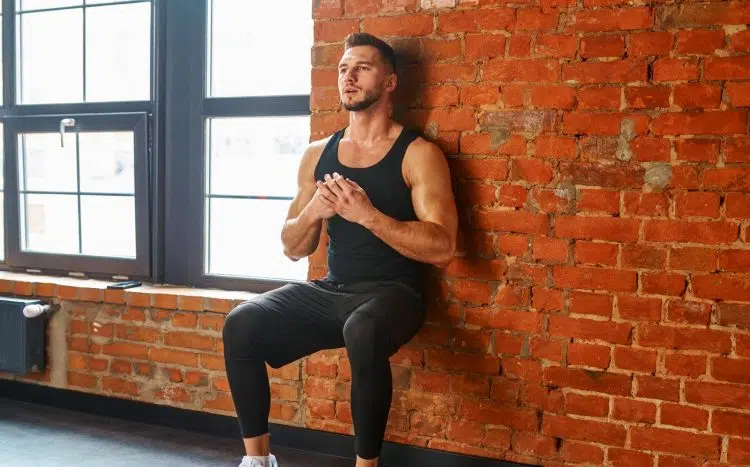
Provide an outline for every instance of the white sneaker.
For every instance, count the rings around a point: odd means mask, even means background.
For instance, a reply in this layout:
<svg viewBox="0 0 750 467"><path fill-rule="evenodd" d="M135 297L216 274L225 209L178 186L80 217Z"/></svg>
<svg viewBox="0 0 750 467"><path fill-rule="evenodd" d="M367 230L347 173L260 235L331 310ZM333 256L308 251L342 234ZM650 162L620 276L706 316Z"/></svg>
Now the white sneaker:
<svg viewBox="0 0 750 467"><path fill-rule="evenodd" d="M278 464L274 455L270 454L269 457L269 462L267 465L262 461L256 459L252 459L248 456L244 456L241 463L238 467L278 467Z"/></svg>

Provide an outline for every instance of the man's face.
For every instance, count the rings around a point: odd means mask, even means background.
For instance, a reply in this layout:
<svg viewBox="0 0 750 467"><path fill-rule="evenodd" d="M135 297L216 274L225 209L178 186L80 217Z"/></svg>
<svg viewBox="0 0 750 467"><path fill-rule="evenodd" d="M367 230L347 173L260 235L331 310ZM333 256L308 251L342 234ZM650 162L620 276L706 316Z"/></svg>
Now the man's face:
<svg viewBox="0 0 750 467"><path fill-rule="evenodd" d="M358 111L366 109L379 100L386 90L392 91L395 84L395 77L377 49L371 46L354 46L345 51L339 63L338 76L338 83L341 101L344 107L349 111Z"/></svg>

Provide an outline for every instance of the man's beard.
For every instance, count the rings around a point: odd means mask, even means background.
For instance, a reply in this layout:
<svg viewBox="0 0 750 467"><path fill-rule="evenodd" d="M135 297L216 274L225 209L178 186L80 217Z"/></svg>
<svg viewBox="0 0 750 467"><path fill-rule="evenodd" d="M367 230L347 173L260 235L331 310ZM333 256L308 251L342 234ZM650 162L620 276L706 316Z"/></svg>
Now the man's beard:
<svg viewBox="0 0 750 467"><path fill-rule="evenodd" d="M373 105L376 101L377 102L381 95L381 92L374 92L376 93L365 94L364 99L360 102L349 104L345 103L343 104L344 108L348 111L361 111L366 109Z"/></svg>

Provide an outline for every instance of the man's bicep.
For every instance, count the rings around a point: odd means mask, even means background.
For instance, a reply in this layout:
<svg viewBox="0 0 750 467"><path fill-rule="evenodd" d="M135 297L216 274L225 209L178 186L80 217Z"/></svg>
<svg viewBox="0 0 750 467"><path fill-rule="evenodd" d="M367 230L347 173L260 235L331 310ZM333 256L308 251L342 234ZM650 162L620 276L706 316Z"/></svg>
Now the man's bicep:
<svg viewBox="0 0 750 467"><path fill-rule="evenodd" d="M447 161L441 151L433 146L420 155L422 157L415 157L410 171L412 180L412 195L415 212L420 220L432 222L439 224L446 228L451 236L454 236L457 228L457 213L449 167Z"/></svg>
<svg viewBox="0 0 750 467"><path fill-rule="evenodd" d="M317 188L315 183L314 172L321 153L321 142L311 145L303 153L298 169L297 176L297 191L288 209L287 220L297 217L304 208L310 201L314 195Z"/></svg>

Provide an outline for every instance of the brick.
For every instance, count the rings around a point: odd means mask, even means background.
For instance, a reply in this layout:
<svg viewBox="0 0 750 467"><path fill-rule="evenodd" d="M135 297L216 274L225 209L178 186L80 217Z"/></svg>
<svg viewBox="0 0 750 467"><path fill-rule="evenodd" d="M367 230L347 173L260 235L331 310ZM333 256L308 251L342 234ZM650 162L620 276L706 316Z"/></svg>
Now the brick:
<svg viewBox="0 0 750 467"><path fill-rule="evenodd" d="M457 58L461 56L462 52L462 42L458 39L420 39L422 46L422 58L431 62L435 62Z"/></svg>
<svg viewBox="0 0 750 467"><path fill-rule="evenodd" d="M534 60L490 60L482 69L482 76L484 80L489 81L512 82L534 82L532 83L546 82L550 83L559 81L560 67L556 60L548 60L544 59Z"/></svg>
<svg viewBox="0 0 750 467"><path fill-rule="evenodd" d="M729 49L733 51L742 52L746 52L750 51L750 30L746 29L735 32L729 36Z"/></svg>
<svg viewBox="0 0 750 467"><path fill-rule="evenodd" d="M685 28L718 25L746 24L750 22L750 7L746 2L736 1L732 2L679 4L659 7L657 15L662 28Z"/></svg>
<svg viewBox="0 0 750 467"><path fill-rule="evenodd" d="M532 206L536 207L541 213L565 213L570 212L572 203L572 198L567 191L548 189L533 188L530 202Z"/></svg>
<svg viewBox="0 0 750 467"><path fill-rule="evenodd" d="M750 440L734 438L729 438L728 453L727 457L729 462L733 464L746 464L750 463Z"/></svg>
<svg viewBox="0 0 750 467"><path fill-rule="evenodd" d="M187 332L177 332L173 331L165 334L165 338L164 341L166 345L191 349L215 351L216 347L216 344L213 337Z"/></svg>
<svg viewBox="0 0 750 467"><path fill-rule="evenodd" d="M502 180L506 179L509 171L508 165L508 161L504 159L488 158L486 159L463 159L459 160L459 172L460 176L469 179L498 180Z"/></svg>
<svg viewBox="0 0 750 467"><path fill-rule="evenodd" d="M750 281L747 276L715 275L697 275L692 278L693 293L696 297L703 298L740 301L750 301Z"/></svg>
<svg viewBox="0 0 750 467"><path fill-rule="evenodd" d="M666 403L661 405L661 413L660 420L662 424L686 428L693 428L701 430L706 430L708 425L708 420L709 416L708 411L693 407L676 404L668 404Z"/></svg>
<svg viewBox="0 0 750 467"><path fill-rule="evenodd" d="M447 33L466 32L476 32L490 30L505 30L515 23L515 10L508 8L501 8L489 10L462 10L440 13L438 17L438 33L443 34Z"/></svg>
<svg viewBox="0 0 750 467"><path fill-rule="evenodd" d="M675 199L676 209L676 213L678 217L705 217L718 218L721 199L719 193L711 192L688 192L677 195Z"/></svg>
<svg viewBox="0 0 750 467"><path fill-rule="evenodd" d="M667 273L641 273L642 293L651 294L675 296L681 296L685 293L687 284L685 276L681 274Z"/></svg>
<svg viewBox="0 0 750 467"><path fill-rule="evenodd" d="M467 34L464 39L465 49L464 55L468 59L476 59L496 57L501 57L505 55L506 37L501 34Z"/></svg>
<svg viewBox="0 0 750 467"><path fill-rule="evenodd" d="M729 100L734 107L750 107L750 83L745 82L743 83L726 83L726 89Z"/></svg>
<svg viewBox="0 0 750 467"><path fill-rule="evenodd" d="M667 317L668 321L673 322L709 326L711 317L711 307L709 303L675 300L670 300L668 306Z"/></svg>
<svg viewBox="0 0 750 467"><path fill-rule="evenodd" d="M719 269L723 271L732 272L745 272L750 271L750 250L721 250L719 258Z"/></svg>
<svg viewBox="0 0 750 467"><path fill-rule="evenodd" d="M422 76L423 83L436 83L451 82L474 81L478 70L474 64L435 63L425 67Z"/></svg>
<svg viewBox="0 0 750 467"><path fill-rule="evenodd" d="M567 360L569 365L579 365L603 369L609 368L610 358L610 348L606 346L598 345L571 343L568 348Z"/></svg>
<svg viewBox="0 0 750 467"><path fill-rule="evenodd" d="M556 235L562 238L594 239L625 242L638 240L640 222L635 220L605 217L594 217L566 216L556 218L555 229Z"/></svg>
<svg viewBox="0 0 750 467"><path fill-rule="evenodd" d="M485 230L514 232L536 234L545 234L549 232L549 216L542 214L537 214L521 211L494 211L482 210L474 212L473 221L474 227Z"/></svg>
<svg viewBox="0 0 750 467"><path fill-rule="evenodd" d="M668 452L699 457L717 458L721 451L721 438L715 435L699 434L695 434L689 432L648 427L633 427L631 430L631 446L636 449L651 450L655 451Z"/></svg>
<svg viewBox="0 0 750 467"><path fill-rule="evenodd" d="M158 348L150 348L150 360L154 362L170 364L183 365L190 367L198 367L198 354L190 352Z"/></svg>
<svg viewBox="0 0 750 467"><path fill-rule="evenodd" d="M118 342L116 343L104 344L101 351L104 355L145 360L149 358L149 347L142 345L130 343Z"/></svg>
<svg viewBox="0 0 750 467"><path fill-rule="evenodd" d="M544 417L542 424L542 433L548 436L606 444L612 446L624 446L626 437L626 429L621 425L584 420L573 419L562 416L554 415L548 415Z"/></svg>
<svg viewBox="0 0 750 467"><path fill-rule="evenodd" d="M706 58L704 66L704 79L709 80L729 80L750 79L750 57L742 56L738 57L710 57Z"/></svg>
<svg viewBox="0 0 750 467"><path fill-rule="evenodd" d="M648 373L654 373L656 370L657 356L657 352L653 350L641 349L625 347L616 347L614 353L614 361L616 367L626 370Z"/></svg>
<svg viewBox="0 0 750 467"><path fill-rule="evenodd" d="M531 93L531 105L537 108L562 109L573 109L575 105L575 89L567 86L537 86L532 88ZM571 140L574 155L570 157L575 157L575 141Z"/></svg>
<svg viewBox="0 0 750 467"><path fill-rule="evenodd" d="M637 388L636 397L656 399L675 402L679 401L680 395L680 381L677 379L667 379L651 376L637 376L636 379Z"/></svg>
<svg viewBox="0 0 750 467"><path fill-rule="evenodd" d="M578 110L585 110L619 109L621 100L621 87L581 87L578 92L577 96Z"/></svg>
<svg viewBox="0 0 750 467"><path fill-rule="evenodd" d="M570 58L574 57L578 48L577 37L563 34L549 34L540 32L537 37L535 49L535 53L541 57Z"/></svg>
<svg viewBox="0 0 750 467"><path fill-rule="evenodd" d="M529 57L531 49L531 36L527 34L516 34L510 37L508 48L508 57L521 58L525 58Z"/></svg>
<svg viewBox="0 0 750 467"><path fill-rule="evenodd" d="M750 415L725 411L713 411L711 427L714 433L728 434L746 437L750 436Z"/></svg>
<svg viewBox="0 0 750 467"><path fill-rule="evenodd" d="M696 378L705 374L707 366L707 357L698 355L685 355L677 353L668 353L665 357L665 367L668 374L679 376L686 376L692 378Z"/></svg>
<svg viewBox="0 0 750 467"><path fill-rule="evenodd" d="M551 340L539 337L532 337L530 344L530 352L533 357L553 361L560 362L562 359L562 343L559 341Z"/></svg>
<svg viewBox="0 0 750 467"><path fill-rule="evenodd" d="M546 161L535 159L531 159L513 158L510 178L515 181L523 180L535 184L545 184L550 182L553 178L554 173L551 165Z"/></svg>
<svg viewBox="0 0 750 467"><path fill-rule="evenodd" d="M534 241L533 249L534 259L539 260L543 260L553 262L565 262L568 257L568 243L564 240L547 237L537 237Z"/></svg>
<svg viewBox="0 0 750 467"><path fill-rule="evenodd" d="M582 62L570 64L565 64L562 69L562 80L583 84L618 83L626 83L636 81L647 81L647 65L645 61L638 59L626 59L610 62Z"/></svg>
<svg viewBox="0 0 750 467"><path fill-rule="evenodd" d="M554 266L553 271L553 280L556 287L563 288L570 288L594 290L606 290L616 292L632 292L636 290L636 273L633 271L622 271L591 267Z"/></svg>
<svg viewBox="0 0 750 467"><path fill-rule="evenodd" d="M531 431L536 431L538 424L537 417L535 411L530 409L510 407L503 407L479 401L475 401L468 399L464 399L460 407L458 415L463 419L481 423L505 426L518 430Z"/></svg>
<svg viewBox="0 0 750 467"><path fill-rule="evenodd" d="M643 162L653 162L660 161L667 162L671 160L671 145L669 141L665 139L657 137L635 137L629 144L632 155L632 160Z"/></svg>
<svg viewBox="0 0 750 467"><path fill-rule="evenodd" d="M686 381L685 386L685 400L690 403L701 405L710 405L720 407L728 407L740 409L746 409L750 408L750 391L747 390L747 385L742 385L721 383Z"/></svg>
<svg viewBox="0 0 750 467"><path fill-rule="evenodd" d="M613 304L613 297L609 295L597 294L583 292L569 291L569 312L575 314L580 314L607 317L611 316Z"/></svg>
<svg viewBox="0 0 750 467"><path fill-rule="evenodd" d="M335 19L328 21L316 21L314 24L314 42L336 42L340 41L348 35L348 34L359 31L359 20L353 19Z"/></svg>
<svg viewBox="0 0 750 467"><path fill-rule="evenodd" d="M679 165L677 166L673 166L671 179L668 184L668 188L679 189L700 189L699 173L697 168L692 165Z"/></svg>
<svg viewBox="0 0 750 467"><path fill-rule="evenodd" d="M571 159L576 157L576 144L575 139L566 137L552 136L538 136L534 141L535 155L539 157L565 159Z"/></svg>
<svg viewBox="0 0 750 467"><path fill-rule="evenodd" d="M656 419L657 406L652 402L621 398L614 398L614 405L612 415L614 419L638 423L654 423Z"/></svg>
<svg viewBox="0 0 750 467"><path fill-rule="evenodd" d="M659 269L663 269L666 263L666 250L658 247L639 245L624 245L622 249L622 266L628 268Z"/></svg>
<svg viewBox="0 0 750 467"><path fill-rule="evenodd" d="M663 193L645 193L633 192L627 191L623 195L625 213L632 216L664 217L668 215L670 202L668 197Z"/></svg>
<svg viewBox="0 0 750 467"><path fill-rule="evenodd" d="M652 129L654 134L661 135L712 134L728 134L743 133L747 120L747 114L740 111L716 111L714 112L706 112L701 114L671 113L662 114L653 120Z"/></svg>
<svg viewBox="0 0 750 467"><path fill-rule="evenodd" d="M426 368L434 370L448 370L454 368L461 368L465 371L487 374L498 374L500 367L500 362L498 358L493 356L483 356L461 353L456 353L439 350L428 350L425 352L426 360Z"/></svg>
<svg viewBox="0 0 750 467"><path fill-rule="evenodd" d="M590 463L596 465L603 465L604 455L602 448L598 446L586 443L581 443L566 439L563 439L560 451L561 459L567 462L578 463Z"/></svg>
<svg viewBox="0 0 750 467"><path fill-rule="evenodd" d="M617 244L596 242L576 241L575 243L574 258L576 263L581 263L595 265L604 265L617 266L618 248Z"/></svg>
<svg viewBox="0 0 750 467"><path fill-rule="evenodd" d="M644 229L644 240L654 242L666 242L670 243L675 242L690 243L694 242L706 244L720 244L733 242L738 238L739 232L736 224L724 222L662 220L650 220L645 222Z"/></svg>
<svg viewBox="0 0 750 467"><path fill-rule="evenodd" d="M633 122L635 134L642 134L646 132L648 125L648 116L644 115L635 115L593 112L576 112L568 112L563 115L563 133L576 135L585 134L589 135L610 136L621 135L623 122L628 121Z"/></svg>
<svg viewBox="0 0 750 467"><path fill-rule="evenodd" d="M528 198L528 189L521 185L502 185L499 190L498 199L498 204L511 207L524 207Z"/></svg>
<svg viewBox="0 0 750 467"><path fill-rule="evenodd" d="M461 86L460 91L460 100L461 104L479 106L500 103L501 97L500 88L496 85L491 85L476 83L472 83ZM482 136L480 135L462 135L462 145L463 143L464 137L475 136Z"/></svg>
<svg viewBox="0 0 750 467"><path fill-rule="evenodd" d="M524 235L508 234L498 234L498 252L504 254L512 256L521 257L525 256L529 248L529 241L528 237Z"/></svg>
<svg viewBox="0 0 750 467"><path fill-rule="evenodd" d="M620 197L620 193L617 191L590 189L581 189L577 201L577 207L580 211L587 212L602 212L611 214L615 214L619 212Z"/></svg>
<svg viewBox="0 0 750 467"><path fill-rule="evenodd" d="M573 31L578 32L600 32L616 30L626 30L649 29L653 26L653 17L648 7L636 7L634 8L623 8L614 10L610 9L594 9L590 10L586 9L578 11L575 16L575 19L570 26Z"/></svg>
<svg viewBox="0 0 750 467"><path fill-rule="evenodd" d="M514 432L511 444L514 452L525 455L543 457L551 457L555 456L557 451L556 440L553 438L541 436L535 433L525 432Z"/></svg>
<svg viewBox="0 0 750 467"><path fill-rule="evenodd" d="M112 377L102 377L102 390L104 391L127 395L136 397L140 395L140 385L134 382Z"/></svg>
<svg viewBox="0 0 750 467"><path fill-rule="evenodd" d="M697 80L700 74L699 63L697 59L667 58L659 58L653 64L653 81L657 82L676 81L684 81Z"/></svg>
<svg viewBox="0 0 750 467"><path fill-rule="evenodd" d="M625 43L624 36L620 34L609 34L605 35L584 36L581 41L581 57L585 58L604 57L616 57L621 58L625 51Z"/></svg>
<svg viewBox="0 0 750 467"><path fill-rule="evenodd" d="M704 173L703 183L705 188L738 191L745 191L750 190L750 169L744 168L717 168L713 169L707 169Z"/></svg>
<svg viewBox="0 0 750 467"><path fill-rule="evenodd" d="M716 140L694 139L687 139L683 140L679 140L675 142L675 148L678 160L693 162L702 162L715 163L718 161L720 141Z"/></svg>
<svg viewBox="0 0 750 467"><path fill-rule="evenodd" d="M662 300L657 298L647 298L628 295L618 295L618 305L619 317L622 319L643 322L648 321L657 322L661 321Z"/></svg>
<svg viewBox="0 0 750 467"><path fill-rule="evenodd" d="M624 88L626 102L629 108L638 109L644 109L667 108L670 106L669 100L671 92L671 88L664 86L630 86Z"/></svg>
<svg viewBox="0 0 750 467"><path fill-rule="evenodd" d="M720 86L692 83L675 86L674 97L674 103L684 109L715 109L720 107L722 91Z"/></svg>
<svg viewBox="0 0 750 467"><path fill-rule="evenodd" d="M555 30L558 24L559 12L558 10L550 9L551 10L536 8L526 8L517 10L516 30L528 30L532 31L549 30Z"/></svg>
<svg viewBox="0 0 750 467"><path fill-rule="evenodd" d="M674 37L672 33L668 32L631 32L628 36L628 52L631 57L646 56L655 56L668 55L672 47Z"/></svg>
<svg viewBox="0 0 750 467"><path fill-rule="evenodd" d="M738 359L721 357L711 359L711 375L717 380L745 384L750 384L750 375L747 374L747 364L749 360L745 359Z"/></svg>
<svg viewBox="0 0 750 467"><path fill-rule="evenodd" d="M617 323L609 321L605 321L573 318L564 316L552 315L549 320L549 334L553 337L569 337L588 340L599 340L615 344L626 344L630 342L632 326L628 323Z"/></svg>
<svg viewBox="0 0 750 467"><path fill-rule="evenodd" d="M556 118L556 112L549 110L523 110L521 111L487 111L482 113L479 118L479 123L482 128L504 128L512 132L539 133L553 131Z"/></svg>
<svg viewBox="0 0 750 467"><path fill-rule="evenodd" d="M679 31L677 35L676 51L681 54L714 54L716 50L724 48L725 34L723 30L687 30Z"/></svg>
<svg viewBox="0 0 750 467"><path fill-rule="evenodd" d="M566 394L565 399L565 413L595 417L606 417L609 411L609 398L600 396L583 395L571 392Z"/></svg>
<svg viewBox="0 0 750 467"><path fill-rule="evenodd" d="M654 455L634 450L610 448L608 451L608 458L612 467L650 467L654 465L655 458Z"/></svg>
<svg viewBox="0 0 750 467"><path fill-rule="evenodd" d="M742 329L750 329L750 305L737 303L718 303L717 305L718 324L725 326L736 326Z"/></svg>
<svg viewBox="0 0 750 467"><path fill-rule="evenodd" d="M669 349L690 350L701 350L714 353L727 353L731 351L731 334L723 331L704 329L670 327L655 324L648 323L639 325L635 340L640 346L649 347L660 347Z"/></svg>
<svg viewBox="0 0 750 467"><path fill-rule="evenodd" d="M512 379L518 379L528 383L542 383L542 369L541 362L513 357L508 357L503 359L503 376Z"/></svg>

